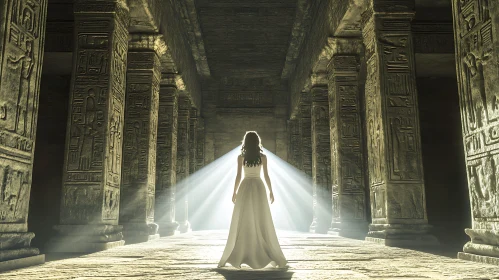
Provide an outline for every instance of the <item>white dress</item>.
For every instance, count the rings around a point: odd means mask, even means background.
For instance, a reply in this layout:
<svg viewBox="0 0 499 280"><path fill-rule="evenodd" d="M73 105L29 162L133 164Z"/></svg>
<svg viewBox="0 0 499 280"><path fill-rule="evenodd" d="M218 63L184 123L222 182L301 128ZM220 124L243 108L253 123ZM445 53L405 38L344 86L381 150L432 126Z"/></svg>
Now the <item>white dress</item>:
<svg viewBox="0 0 499 280"><path fill-rule="evenodd" d="M270 210L267 194L264 183L260 177L262 165L251 167L243 166L244 176L237 193L229 234L226 246L218 266L223 267L227 262L238 269L244 263L255 269L262 268L270 264L275 267L284 267L287 262L279 245Z"/></svg>

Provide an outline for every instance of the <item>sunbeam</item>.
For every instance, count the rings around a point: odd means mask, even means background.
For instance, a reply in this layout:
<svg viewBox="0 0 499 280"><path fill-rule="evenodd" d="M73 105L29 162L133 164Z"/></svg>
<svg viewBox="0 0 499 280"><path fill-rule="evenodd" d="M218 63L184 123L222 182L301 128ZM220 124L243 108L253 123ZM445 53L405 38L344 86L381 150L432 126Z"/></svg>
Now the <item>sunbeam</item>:
<svg viewBox="0 0 499 280"><path fill-rule="evenodd" d="M237 168L237 157L240 153L241 146L239 146L193 174L187 179L178 183L176 188L182 188L187 184L189 188L188 196L189 204L189 220L193 230L222 229L228 229L234 205L231 200ZM269 173L275 198L275 202L271 206L271 211L276 228L282 230L307 231L312 221L312 212L311 179L301 171L295 168L269 151L264 148L264 152L267 156Z"/></svg>

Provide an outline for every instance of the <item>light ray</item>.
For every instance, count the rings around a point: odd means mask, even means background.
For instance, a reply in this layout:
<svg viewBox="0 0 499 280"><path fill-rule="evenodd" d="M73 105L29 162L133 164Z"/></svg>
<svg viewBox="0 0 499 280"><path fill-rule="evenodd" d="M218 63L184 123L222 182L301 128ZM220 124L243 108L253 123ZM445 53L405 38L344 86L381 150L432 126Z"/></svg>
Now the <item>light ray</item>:
<svg viewBox="0 0 499 280"><path fill-rule="evenodd" d="M187 184L189 188L188 198L189 202L189 220L193 230L228 229L232 215L234 205L231 200L237 168L237 156L239 156L241 145L193 174L188 178L178 183L177 188L182 188ZM269 173L275 198L275 202L270 206L276 229L298 231L308 231L312 218L311 178L264 148L264 152L267 156ZM263 181L263 171L261 175Z"/></svg>

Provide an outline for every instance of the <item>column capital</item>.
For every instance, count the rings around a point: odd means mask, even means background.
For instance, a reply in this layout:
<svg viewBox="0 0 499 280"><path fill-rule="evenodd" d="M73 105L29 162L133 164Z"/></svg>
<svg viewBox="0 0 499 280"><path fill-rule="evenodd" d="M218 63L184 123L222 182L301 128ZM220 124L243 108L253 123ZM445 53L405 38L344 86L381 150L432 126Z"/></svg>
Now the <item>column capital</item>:
<svg viewBox="0 0 499 280"><path fill-rule="evenodd" d="M173 87L178 89L179 90L185 90L185 86L184 82L182 78L179 74L175 73L162 73L161 76L161 81L160 83L161 87Z"/></svg>
<svg viewBox="0 0 499 280"><path fill-rule="evenodd" d="M311 88L320 87L327 87L328 81L328 77L327 72L319 72L317 73L313 73L310 78Z"/></svg>
<svg viewBox="0 0 499 280"><path fill-rule="evenodd" d="M358 37L347 38L345 37L332 37L328 39L328 41L332 52L332 56L339 55L358 55L362 52L363 48L363 43L362 38Z"/></svg>
<svg viewBox="0 0 499 280"><path fill-rule="evenodd" d="M164 55L168 49L168 48L164 40L163 35L159 34L133 33L135 34L130 34L129 39L129 51L154 51L159 56Z"/></svg>
<svg viewBox="0 0 499 280"><path fill-rule="evenodd" d="M125 27L129 26L130 19L129 14L129 9L125 0L76 0L74 7L74 11L75 15L80 15L85 17L90 16L98 16L114 14L117 18Z"/></svg>
<svg viewBox="0 0 499 280"><path fill-rule="evenodd" d="M391 0L368 0L369 2L369 8L378 13L397 13L414 12L415 8L415 0L395 0L397 1Z"/></svg>

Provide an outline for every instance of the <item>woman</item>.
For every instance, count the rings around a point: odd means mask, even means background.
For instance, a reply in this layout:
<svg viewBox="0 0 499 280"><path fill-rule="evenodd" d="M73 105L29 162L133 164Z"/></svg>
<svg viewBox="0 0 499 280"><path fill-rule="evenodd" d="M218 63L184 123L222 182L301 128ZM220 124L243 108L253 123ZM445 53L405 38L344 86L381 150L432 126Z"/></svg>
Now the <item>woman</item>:
<svg viewBox="0 0 499 280"><path fill-rule="evenodd" d="M270 202L274 203L274 198L268 173L267 166L267 158L262 152L260 138L257 133L253 131L249 131L245 135L240 155L237 160L238 164L237 174L235 182L232 200L235 204L227 243L222 257L219 263L218 267L222 267L229 263L236 268L240 268L243 263L255 269L263 268L269 264L275 267L282 267L286 266L287 261L284 256L278 242L266 194L264 183L260 177L260 174L263 166L264 177L270 193ZM244 178L241 183L241 170L244 169Z"/></svg>

